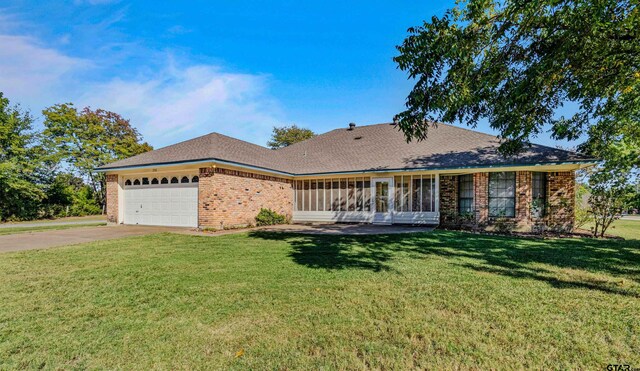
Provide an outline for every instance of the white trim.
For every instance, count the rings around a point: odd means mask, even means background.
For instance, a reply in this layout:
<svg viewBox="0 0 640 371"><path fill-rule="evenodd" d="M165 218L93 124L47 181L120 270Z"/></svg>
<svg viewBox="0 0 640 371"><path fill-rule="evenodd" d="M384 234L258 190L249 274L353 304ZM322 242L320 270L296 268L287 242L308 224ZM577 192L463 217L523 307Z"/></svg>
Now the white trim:
<svg viewBox="0 0 640 371"><path fill-rule="evenodd" d="M372 223L379 224L393 224L394 204L394 177L389 177L387 178L371 178L371 186L372 202L371 209L374 214ZM378 212L376 208L377 204L376 195L376 183L388 183L387 210L387 212Z"/></svg>

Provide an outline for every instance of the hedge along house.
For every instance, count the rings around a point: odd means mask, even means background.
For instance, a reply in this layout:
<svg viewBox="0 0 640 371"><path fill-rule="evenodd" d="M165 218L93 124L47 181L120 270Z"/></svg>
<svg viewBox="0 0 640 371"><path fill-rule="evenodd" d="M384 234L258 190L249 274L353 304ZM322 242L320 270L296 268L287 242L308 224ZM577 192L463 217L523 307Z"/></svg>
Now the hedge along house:
<svg viewBox="0 0 640 371"><path fill-rule="evenodd" d="M520 230L534 231L548 228L567 231L573 229L575 196L575 171L593 164L593 160L576 153L534 144L516 157L506 158L498 153L499 139L491 135L443 124L430 129L427 140L408 142L392 123L357 127L351 123L349 128L338 129L281 149L273 150L215 133L207 135L98 167L107 177L107 214L110 223L222 228L252 224L260 209L267 208L288 216L295 222L346 222L392 224L435 224L481 227L507 223Z"/></svg>

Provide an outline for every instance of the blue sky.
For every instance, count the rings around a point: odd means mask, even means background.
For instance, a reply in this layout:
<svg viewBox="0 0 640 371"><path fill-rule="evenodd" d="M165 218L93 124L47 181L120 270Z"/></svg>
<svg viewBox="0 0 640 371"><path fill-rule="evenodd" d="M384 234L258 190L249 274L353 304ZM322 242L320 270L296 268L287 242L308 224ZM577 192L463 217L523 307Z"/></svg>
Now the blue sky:
<svg viewBox="0 0 640 371"><path fill-rule="evenodd" d="M38 115L43 108L56 103L73 102L78 106L109 109L128 117L151 144L158 147L214 131L264 145L274 125L295 124L323 132L355 122L362 125L391 121L394 115L403 109L405 97L413 85L391 60L408 29L435 15L441 15L454 2L418 1L194 1L189 2L84 0L68 1L0 1L0 90L10 99ZM549 145L557 144L546 136L533 141ZM477 130L491 132L485 122Z"/></svg>

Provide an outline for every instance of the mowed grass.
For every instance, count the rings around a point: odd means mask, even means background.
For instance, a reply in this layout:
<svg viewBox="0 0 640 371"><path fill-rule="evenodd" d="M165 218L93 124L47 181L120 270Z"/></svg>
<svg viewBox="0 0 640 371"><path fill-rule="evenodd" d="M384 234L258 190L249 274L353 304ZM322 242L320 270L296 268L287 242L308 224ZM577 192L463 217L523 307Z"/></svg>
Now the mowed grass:
<svg viewBox="0 0 640 371"><path fill-rule="evenodd" d="M640 240L621 241L582 239L539 240L486 236L447 231L429 233L379 236L323 236L259 233L207 237L162 234L37 251L0 254L0 369L27 368L225 369L466 368L603 368L612 363L640 364Z"/></svg>
<svg viewBox="0 0 640 371"><path fill-rule="evenodd" d="M97 223L81 224L55 225L50 226L48 225L43 226L21 227L12 227L0 228L0 235L4 235L22 233L36 232L50 230L61 230L75 228L95 226L103 226L107 224L106 222L95 222Z"/></svg>
<svg viewBox="0 0 640 371"><path fill-rule="evenodd" d="M611 226L607 229L606 234L622 237L628 239L636 239L640 240L640 220L634 219L620 219L613 222ZM583 229L589 230L594 224L587 224Z"/></svg>

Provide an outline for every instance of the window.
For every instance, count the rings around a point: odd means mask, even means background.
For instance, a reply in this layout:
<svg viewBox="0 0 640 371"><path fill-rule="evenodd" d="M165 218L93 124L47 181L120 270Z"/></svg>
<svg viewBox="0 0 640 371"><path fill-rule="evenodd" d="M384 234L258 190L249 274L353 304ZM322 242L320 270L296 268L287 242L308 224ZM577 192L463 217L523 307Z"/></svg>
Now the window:
<svg viewBox="0 0 640 371"><path fill-rule="evenodd" d="M125 185L128 186L132 185L131 180L128 179L125 181Z"/></svg>
<svg viewBox="0 0 640 371"><path fill-rule="evenodd" d="M304 180L303 183L303 211L309 211L309 205L310 207L309 199L310 189L310 185L309 180Z"/></svg>
<svg viewBox="0 0 640 371"><path fill-rule="evenodd" d="M363 191L364 189L364 211L368 211L367 212L371 211L370 200L371 202L371 183L370 178L366 178L365 177Z"/></svg>
<svg viewBox="0 0 640 371"><path fill-rule="evenodd" d="M181 183L189 183L189 178L187 176L183 176L181 179Z"/></svg>
<svg viewBox="0 0 640 371"><path fill-rule="evenodd" d="M318 199L317 206L317 210L319 211L323 211L324 209L324 179L323 181L322 179L318 181L317 186L317 201Z"/></svg>
<svg viewBox="0 0 640 371"><path fill-rule="evenodd" d="M458 190L459 212L462 215L468 214L473 212L473 175L469 174L467 175L462 175L458 177Z"/></svg>
<svg viewBox="0 0 640 371"><path fill-rule="evenodd" d="M159 185L159 182L157 178L153 178L151 182L151 184L157 185L158 183Z"/></svg>
<svg viewBox="0 0 640 371"><path fill-rule="evenodd" d="M199 181L199 177L197 176L193 176L191 180L192 183L198 183Z"/></svg>
<svg viewBox="0 0 640 371"><path fill-rule="evenodd" d="M146 178L142 178L142 184L144 185L148 185L149 183L149 179L145 177Z"/></svg>
<svg viewBox="0 0 640 371"><path fill-rule="evenodd" d="M332 189L331 193L332 201L331 210L334 211L339 211L339 180L337 179L332 179L334 180L330 180Z"/></svg>
<svg viewBox="0 0 640 371"><path fill-rule="evenodd" d="M546 197L546 173L540 172L532 172L532 218L540 218L544 217L545 213Z"/></svg>
<svg viewBox="0 0 640 371"><path fill-rule="evenodd" d="M162 178L161 183L162 184L168 184L168 179L166 178Z"/></svg>
<svg viewBox="0 0 640 371"><path fill-rule="evenodd" d="M326 211L331 211L332 199L332 192L331 181L326 179L325 184L325 195L324 200L325 204L324 209Z"/></svg>
<svg viewBox="0 0 640 371"><path fill-rule="evenodd" d="M310 211L316 211L318 210L317 205L317 181L315 180L311 180L310 183Z"/></svg>
<svg viewBox="0 0 640 371"><path fill-rule="evenodd" d="M303 209L303 200L304 200L303 196L303 192L302 181L296 181L296 210L298 211L302 211Z"/></svg>
<svg viewBox="0 0 640 371"><path fill-rule="evenodd" d="M340 187L339 192L340 194L339 211L347 211L347 179L340 179Z"/></svg>
<svg viewBox="0 0 640 371"><path fill-rule="evenodd" d="M421 201L421 212L433 212L434 208L432 207L432 203L434 199L432 196L432 184L433 178L429 175L424 175L422 178Z"/></svg>
<svg viewBox="0 0 640 371"><path fill-rule="evenodd" d="M171 179L171 183L174 184L180 183L179 182L177 177L172 177Z"/></svg>
<svg viewBox="0 0 640 371"><path fill-rule="evenodd" d="M411 185L412 189L411 200L411 211L416 212L420 212L421 202L420 203L421 197L421 178L419 175L412 177Z"/></svg>
<svg viewBox="0 0 640 371"><path fill-rule="evenodd" d="M348 181L348 194L347 201L348 205L347 206L348 211L355 211L355 206L356 202L355 195L355 179L353 178L349 178Z"/></svg>
<svg viewBox="0 0 640 371"><path fill-rule="evenodd" d="M396 176L395 179L396 198L395 199L395 210L398 212L409 212L410 210L409 202L410 188L410 184L411 176Z"/></svg>
<svg viewBox="0 0 640 371"><path fill-rule="evenodd" d="M489 216L494 217L515 217L515 172L501 172L497 173L489 173Z"/></svg>
<svg viewBox="0 0 640 371"><path fill-rule="evenodd" d="M139 179L135 179L133 183L133 185L140 185L140 181Z"/></svg>
<svg viewBox="0 0 640 371"><path fill-rule="evenodd" d="M363 197L363 178L357 178L356 181L356 210L358 211L362 211L363 209L363 202L364 198Z"/></svg>
<svg viewBox="0 0 640 371"><path fill-rule="evenodd" d="M335 211L349 211L354 212L370 210L370 178L345 178L341 179L315 179L294 181L293 185L294 193L294 210L299 211Z"/></svg>

